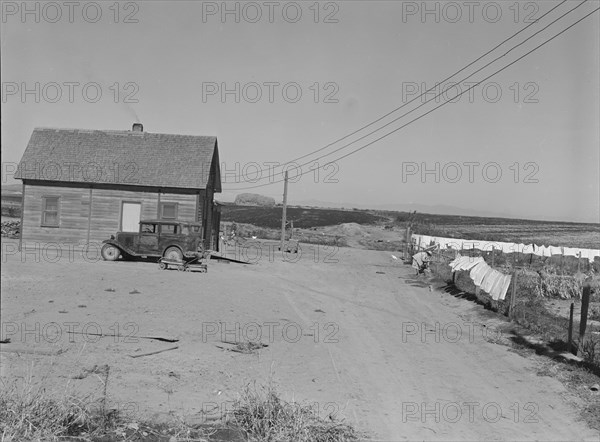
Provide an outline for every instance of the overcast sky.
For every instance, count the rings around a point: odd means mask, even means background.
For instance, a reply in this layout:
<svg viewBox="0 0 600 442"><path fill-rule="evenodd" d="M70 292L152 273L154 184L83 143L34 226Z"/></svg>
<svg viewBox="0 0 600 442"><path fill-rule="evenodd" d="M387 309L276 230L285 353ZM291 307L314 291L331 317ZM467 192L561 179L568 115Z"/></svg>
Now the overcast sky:
<svg viewBox="0 0 600 442"><path fill-rule="evenodd" d="M19 161L34 127L128 130L138 120L148 132L218 136L224 192L216 197L226 201L245 190L281 199L282 183L252 189L248 187L280 180L281 174L269 177L269 162L283 163L320 149L405 104L401 110L347 139L298 161L305 173L289 185L289 200L339 201L367 205L412 203L454 206L513 217L600 222L599 55L599 15L598 11L544 46L445 106L432 110L457 93L456 87L414 111L423 101L435 97L436 90L422 100L418 95L473 61L560 3L556 2L388 2L367 1L321 2L166 2L112 2L34 3L2 2L2 142L3 184L11 184L11 166ZM462 91L531 50L599 6L598 0L591 0L466 81L460 81L581 2L569 1L454 78ZM387 123L392 124L325 158L315 158L349 143ZM372 141L369 146L316 172L307 169L322 166ZM262 180L255 183L257 165L263 167ZM407 123L405 127L376 142L377 138ZM413 110L395 123L391 120ZM289 168L291 179L298 168Z"/></svg>

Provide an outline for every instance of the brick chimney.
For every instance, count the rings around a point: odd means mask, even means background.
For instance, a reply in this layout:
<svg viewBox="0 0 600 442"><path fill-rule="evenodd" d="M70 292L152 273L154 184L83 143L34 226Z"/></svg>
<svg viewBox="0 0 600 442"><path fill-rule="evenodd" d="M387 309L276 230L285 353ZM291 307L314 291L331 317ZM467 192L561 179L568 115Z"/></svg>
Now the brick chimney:
<svg viewBox="0 0 600 442"><path fill-rule="evenodd" d="M134 123L132 127L132 132L143 132L143 125L140 123Z"/></svg>

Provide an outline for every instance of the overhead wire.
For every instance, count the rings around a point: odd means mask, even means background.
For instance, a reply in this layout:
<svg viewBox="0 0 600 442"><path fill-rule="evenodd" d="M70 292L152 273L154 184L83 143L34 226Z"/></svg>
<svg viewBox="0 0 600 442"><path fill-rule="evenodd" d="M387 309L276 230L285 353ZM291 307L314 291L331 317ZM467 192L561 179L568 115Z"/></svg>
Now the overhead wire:
<svg viewBox="0 0 600 442"><path fill-rule="evenodd" d="M412 103L422 97L425 96L439 85L444 83L473 65L518 35L537 23L568 0L563 0L558 4L528 25L513 34L471 62L447 77L440 81L436 82L436 85L426 90L419 95L398 107L397 107L376 119L346 135L333 141L326 145L320 148L286 162L279 164L273 168L283 167L306 157L322 151L344 140L373 125ZM271 168L261 168L256 170L258 172L271 171Z"/></svg>
<svg viewBox="0 0 600 442"><path fill-rule="evenodd" d="M315 170L324 168L338 161L366 148L411 124L468 92L483 82L496 75L514 64L554 39L591 15L600 9L599 7L586 15L569 26L515 60L464 90L453 97L423 114L396 128L376 139L352 151L311 170ZM395 122L418 109L433 100L446 93L446 90L423 103L411 111L407 112L364 136L330 152L324 155L314 158L307 162L299 165L301 171L302 167L315 162L316 160L324 158L349 146L371 135ZM504 57L509 53L552 25L588 1L585 0L565 13L525 40L513 47L503 54L462 80L463 81L469 78L494 62ZM231 188L223 190L242 190L268 186L274 184L285 181L280 179L268 183L248 186L241 188ZM417 95L411 102L420 97ZM408 102L399 108L399 109L410 103ZM495 50L502 44L495 46ZM509 37L505 42L513 38ZM362 128L354 132L355 133L363 129ZM489 50L486 55L493 51ZM518 32L521 32L527 28L525 28ZM390 115L393 111L385 115ZM377 122L385 117L381 117ZM544 16L551 12L550 10ZM292 161L285 164L293 163ZM427 92L426 90L421 96Z"/></svg>

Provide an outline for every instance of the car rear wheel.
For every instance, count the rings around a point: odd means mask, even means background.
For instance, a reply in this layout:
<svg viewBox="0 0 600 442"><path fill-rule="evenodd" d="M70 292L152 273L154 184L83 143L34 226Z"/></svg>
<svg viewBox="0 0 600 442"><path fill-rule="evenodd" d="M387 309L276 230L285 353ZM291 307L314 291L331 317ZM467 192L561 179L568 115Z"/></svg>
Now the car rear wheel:
<svg viewBox="0 0 600 442"><path fill-rule="evenodd" d="M164 256L166 259L181 262L183 261L183 255L180 249L176 247L170 247L165 250Z"/></svg>
<svg viewBox="0 0 600 442"><path fill-rule="evenodd" d="M104 260L109 261L114 261L118 259L120 255L120 250L116 247L110 244L106 244L102 247L101 251L101 255Z"/></svg>

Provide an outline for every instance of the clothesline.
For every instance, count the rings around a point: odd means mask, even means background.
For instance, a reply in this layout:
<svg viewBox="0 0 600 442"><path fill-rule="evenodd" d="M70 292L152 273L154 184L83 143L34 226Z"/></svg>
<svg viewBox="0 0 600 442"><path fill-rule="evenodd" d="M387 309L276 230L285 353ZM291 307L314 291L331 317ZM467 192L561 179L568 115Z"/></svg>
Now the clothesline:
<svg viewBox="0 0 600 442"><path fill-rule="evenodd" d="M550 246L540 246L533 244L521 244L496 241L470 240L429 236L429 235L412 234L412 239L413 243L426 247L432 245L439 245L441 249L465 250L476 249L483 251L489 251L498 250L504 253L516 253L533 254L537 256L546 257L557 255L571 256L585 258L592 262L594 261L595 257L600 257L600 250L594 249L590 249Z"/></svg>

